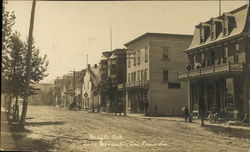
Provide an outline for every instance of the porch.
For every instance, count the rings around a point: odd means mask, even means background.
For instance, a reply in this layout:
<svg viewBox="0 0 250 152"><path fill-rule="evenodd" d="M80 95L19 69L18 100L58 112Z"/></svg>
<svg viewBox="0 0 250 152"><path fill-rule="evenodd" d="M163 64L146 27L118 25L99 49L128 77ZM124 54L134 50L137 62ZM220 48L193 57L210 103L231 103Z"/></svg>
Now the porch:
<svg viewBox="0 0 250 152"><path fill-rule="evenodd" d="M244 71L244 63L233 63L229 62L224 64L219 65L215 65L206 67L202 67L198 69L188 71L188 70L184 72L177 72L177 79L180 80L185 80L198 78L212 76L220 75L224 74L224 75L236 73L236 74Z"/></svg>

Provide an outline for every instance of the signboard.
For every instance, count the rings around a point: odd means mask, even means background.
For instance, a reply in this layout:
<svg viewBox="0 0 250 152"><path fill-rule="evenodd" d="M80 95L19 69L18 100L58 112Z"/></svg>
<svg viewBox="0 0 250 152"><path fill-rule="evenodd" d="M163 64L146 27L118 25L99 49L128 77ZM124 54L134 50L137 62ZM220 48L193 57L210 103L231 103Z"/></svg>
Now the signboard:
<svg viewBox="0 0 250 152"><path fill-rule="evenodd" d="M88 93L86 91L84 94L84 97L88 97Z"/></svg>

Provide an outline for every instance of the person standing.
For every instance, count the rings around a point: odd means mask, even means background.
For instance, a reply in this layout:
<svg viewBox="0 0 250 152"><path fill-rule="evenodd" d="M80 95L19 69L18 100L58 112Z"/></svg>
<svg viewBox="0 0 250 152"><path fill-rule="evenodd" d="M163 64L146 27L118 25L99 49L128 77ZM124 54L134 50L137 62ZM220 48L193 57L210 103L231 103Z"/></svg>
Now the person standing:
<svg viewBox="0 0 250 152"><path fill-rule="evenodd" d="M145 116L149 115L148 114L148 110L149 104L147 100L146 100L144 104L145 108Z"/></svg>
<svg viewBox="0 0 250 152"><path fill-rule="evenodd" d="M186 104L185 103L184 112L185 118L185 122L187 122L189 115L188 105Z"/></svg>
<svg viewBox="0 0 250 152"><path fill-rule="evenodd" d="M205 106L204 99L205 98L201 97L199 99L199 114L201 121L201 127L202 127L206 124L204 124L205 110Z"/></svg>

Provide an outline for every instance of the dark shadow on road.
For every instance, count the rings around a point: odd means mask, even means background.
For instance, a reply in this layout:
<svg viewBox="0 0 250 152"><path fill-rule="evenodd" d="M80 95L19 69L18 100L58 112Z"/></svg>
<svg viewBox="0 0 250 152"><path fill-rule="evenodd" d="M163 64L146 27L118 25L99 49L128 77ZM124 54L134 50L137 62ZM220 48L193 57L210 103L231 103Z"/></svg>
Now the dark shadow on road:
<svg viewBox="0 0 250 152"><path fill-rule="evenodd" d="M226 135L230 137L243 138L250 139L250 130L237 128L233 128L220 126L216 126L207 124L204 126L206 130L211 131L217 134L222 134Z"/></svg>
<svg viewBox="0 0 250 152"><path fill-rule="evenodd" d="M65 124L65 122L53 121L48 121L46 122L26 122L26 126L37 126L50 125L61 125Z"/></svg>
<svg viewBox="0 0 250 152"><path fill-rule="evenodd" d="M12 124L10 128L10 129L12 132L12 136L15 142L16 146L16 148L20 151L49 151L54 148L55 141L54 140L50 141L42 139L35 139L27 137L28 133L29 134L33 132L27 129L26 129L23 131L19 130L19 129L18 125Z"/></svg>

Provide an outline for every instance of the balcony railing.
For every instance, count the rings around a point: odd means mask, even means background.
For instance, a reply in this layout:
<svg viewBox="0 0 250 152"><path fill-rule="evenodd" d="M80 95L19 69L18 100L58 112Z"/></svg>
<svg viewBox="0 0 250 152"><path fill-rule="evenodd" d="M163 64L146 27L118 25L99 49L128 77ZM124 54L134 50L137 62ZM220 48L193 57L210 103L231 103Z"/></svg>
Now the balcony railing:
<svg viewBox="0 0 250 152"><path fill-rule="evenodd" d="M127 85L124 87L129 88L147 88L149 86L149 82L147 81L137 81L133 82L129 82L125 84Z"/></svg>
<svg viewBox="0 0 250 152"><path fill-rule="evenodd" d="M238 63L236 64L232 63L228 62L230 63L220 65L216 65L210 66L207 67L194 70L188 71L177 73L177 79L180 80L191 79L201 77L212 75L219 74L229 74L231 72L242 72L244 69L244 63Z"/></svg>

